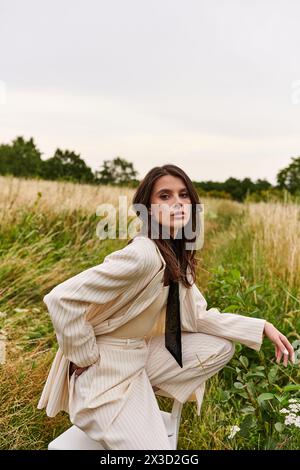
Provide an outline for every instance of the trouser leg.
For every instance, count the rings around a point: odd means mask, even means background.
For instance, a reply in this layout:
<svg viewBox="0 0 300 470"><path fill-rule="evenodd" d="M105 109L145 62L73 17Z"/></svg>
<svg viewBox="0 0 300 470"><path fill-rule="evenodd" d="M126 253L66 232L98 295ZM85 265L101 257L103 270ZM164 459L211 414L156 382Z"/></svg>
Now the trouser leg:
<svg viewBox="0 0 300 470"><path fill-rule="evenodd" d="M93 439L101 443L105 449L116 450L171 450L170 442L157 400L145 371L144 369L141 374L133 380L130 386L130 392L119 411L117 415L106 429L103 429L103 411L100 407L79 409L75 416L72 417L72 422L85 432Z"/></svg>
<svg viewBox="0 0 300 470"><path fill-rule="evenodd" d="M113 449L172 450L157 399L151 386L155 385L183 403L187 400L190 394L225 365L230 360L234 353L234 344L226 339L206 334L182 332L183 369L180 367L164 345L164 335L152 337L148 344L146 356L143 351L125 351L121 349L102 348L102 359L100 366L96 366L79 379L74 395L74 405L72 409L72 422L86 432L91 438L103 443L106 449ZM97 384L101 385L115 375L111 373L122 363L123 368L118 368L119 372L124 372L124 380L131 368L142 371L131 382L127 394L125 386L126 398L120 408L114 400L103 406L89 408L91 402L85 403L85 394L89 387L93 385L93 390L97 391ZM121 380L118 373L116 377L116 382L107 382L107 389L113 390ZM103 424L103 419L110 424L107 426ZM94 381L97 375L99 382Z"/></svg>
<svg viewBox="0 0 300 470"><path fill-rule="evenodd" d="M72 396L70 411L70 420L93 439L101 443L107 449L114 449L171 450L169 438L158 403L145 369L145 364L148 353L148 346L144 342L141 349L133 345L120 345L116 346L100 344L101 361L91 366L76 379L75 383L71 382Z"/></svg>
<svg viewBox="0 0 300 470"><path fill-rule="evenodd" d="M200 333L186 332L182 332L182 352L183 368L181 368L165 346L165 336L161 335L150 338L148 345L149 351L146 364L146 371L152 386L155 386L171 395L171 396L184 403L195 390L209 378L215 374L226 365L234 355L235 347L233 342L222 337Z"/></svg>
<svg viewBox="0 0 300 470"><path fill-rule="evenodd" d="M109 449L131 449L154 450L170 450L172 449L167 432L158 403L150 382L144 369L144 371L132 385L131 392L119 414L106 431L105 436L105 442Z"/></svg>

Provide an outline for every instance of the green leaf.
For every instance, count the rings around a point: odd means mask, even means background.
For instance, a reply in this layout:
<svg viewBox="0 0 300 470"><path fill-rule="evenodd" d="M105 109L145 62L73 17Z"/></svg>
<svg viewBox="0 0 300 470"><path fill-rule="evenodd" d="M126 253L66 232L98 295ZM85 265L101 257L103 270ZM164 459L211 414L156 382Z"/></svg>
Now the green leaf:
<svg viewBox="0 0 300 470"><path fill-rule="evenodd" d="M235 311L240 308L240 306L235 304L230 304L232 305L226 306L226 309L225 309L227 313L231 311L233 311L231 312Z"/></svg>
<svg viewBox="0 0 300 470"><path fill-rule="evenodd" d="M237 300L238 298L242 304L245 305L245 301L242 296L240 292L238 292L236 296Z"/></svg>
<svg viewBox="0 0 300 470"><path fill-rule="evenodd" d="M253 423L253 419L252 415L248 414L244 419L240 425L240 430L239 432L242 437L246 437L249 435L250 429Z"/></svg>
<svg viewBox="0 0 300 470"><path fill-rule="evenodd" d="M261 287L263 287L263 284L256 284L252 286L251 286L247 289L245 293L248 294L252 292L258 288Z"/></svg>
<svg viewBox="0 0 300 470"><path fill-rule="evenodd" d="M245 368L247 369L249 365L249 362L247 357L245 356L241 356L240 355L239 360L244 367Z"/></svg>
<svg viewBox="0 0 300 470"><path fill-rule="evenodd" d="M223 401L228 401L230 398L230 392L226 390L224 391L222 391L220 395L220 400Z"/></svg>
<svg viewBox="0 0 300 470"><path fill-rule="evenodd" d="M233 269L231 269L230 273L232 277L232 279L239 280L241 275L239 270L235 268Z"/></svg>
<svg viewBox="0 0 300 470"><path fill-rule="evenodd" d="M234 387L238 389L241 389L245 388L246 385L245 385L240 382L234 382Z"/></svg>
<svg viewBox="0 0 300 470"><path fill-rule="evenodd" d="M247 387L248 391L252 397L255 397L256 395L256 387L252 381L248 381L250 382L247 382Z"/></svg>
<svg viewBox="0 0 300 470"><path fill-rule="evenodd" d="M274 397L281 403L284 399L286 397L282 396L279 395L275 394L274 394Z"/></svg>
<svg viewBox="0 0 300 470"><path fill-rule="evenodd" d="M268 374L268 379L270 383L273 383L276 379L277 374L279 369L278 366L274 365L276 366L271 367L271 368Z"/></svg>
<svg viewBox="0 0 300 470"><path fill-rule="evenodd" d="M276 424L275 422L275 429L280 433L283 431L284 427L284 426L281 422L277 422Z"/></svg>
<svg viewBox="0 0 300 470"><path fill-rule="evenodd" d="M289 391L300 390L300 385L292 384L290 385L286 385L288 386L283 387L283 391L286 391L284 392Z"/></svg>
<svg viewBox="0 0 300 470"><path fill-rule="evenodd" d="M247 406L241 409L241 413L242 412L246 414L249 413L253 413L255 410L256 409L252 406L250 405L248 406Z"/></svg>
<svg viewBox="0 0 300 470"><path fill-rule="evenodd" d="M257 399L258 403L260 404L264 401L270 400L274 398L274 394L270 393L263 393L259 395Z"/></svg>
<svg viewBox="0 0 300 470"><path fill-rule="evenodd" d="M263 372L259 372L260 371L256 372L250 372L246 374L247 379L248 378L253 377L265 377L265 374Z"/></svg>

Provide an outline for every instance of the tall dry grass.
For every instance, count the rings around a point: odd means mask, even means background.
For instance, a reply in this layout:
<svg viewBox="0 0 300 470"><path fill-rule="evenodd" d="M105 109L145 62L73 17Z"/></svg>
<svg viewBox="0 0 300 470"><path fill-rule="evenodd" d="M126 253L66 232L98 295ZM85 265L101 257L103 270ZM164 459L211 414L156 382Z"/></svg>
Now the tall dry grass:
<svg viewBox="0 0 300 470"><path fill-rule="evenodd" d="M134 189L124 187L121 189L117 187L109 185L93 185L68 182L49 181L37 179L18 178L11 176L0 176L0 225L9 224L14 221L18 210L24 208L35 210L37 207L40 212L53 215L65 212L72 212L80 210L87 214L94 214L98 205L105 203L112 203L114 207L118 207L120 194L127 197L131 201Z"/></svg>
<svg viewBox="0 0 300 470"><path fill-rule="evenodd" d="M273 278L283 280L289 289L296 289L300 294L300 206L292 203L287 204L278 202L260 202L247 204L248 214L246 224L252 235L253 260L257 259L259 252L263 257L265 262L264 266L268 273L271 283Z"/></svg>
<svg viewBox="0 0 300 470"><path fill-rule="evenodd" d="M133 188L110 186L112 185L93 185L68 182L48 181L39 179L19 178L12 176L0 176L0 210L5 211L7 215L20 207L33 207L37 200L41 210L51 211L55 213L68 210L71 211L81 209L94 213L98 204L109 202L117 206L119 195L126 196L131 200L135 190ZM241 204L234 201L225 200L214 198L204 198L199 198L204 205L204 210L210 212L210 219L217 218L218 213L240 212Z"/></svg>

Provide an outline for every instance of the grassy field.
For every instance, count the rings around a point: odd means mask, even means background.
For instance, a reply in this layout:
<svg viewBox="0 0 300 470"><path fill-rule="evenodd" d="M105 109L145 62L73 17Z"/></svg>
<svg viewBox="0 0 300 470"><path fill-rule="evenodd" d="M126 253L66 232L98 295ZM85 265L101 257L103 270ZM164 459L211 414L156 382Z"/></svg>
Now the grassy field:
<svg viewBox="0 0 300 470"><path fill-rule="evenodd" d="M203 249L198 251L199 268L197 275L197 283L208 302L208 307L214 306L223 311L264 318L270 321L288 337L296 352L296 364L286 366L276 364L273 344L266 338L259 352L237 343L235 356L220 372L208 380L200 418L196 416L195 403L186 403L183 408L178 449L300 449L300 427L287 420L288 409L299 415L295 401L300 402L299 358L300 346L300 207L289 203L257 203L241 204L226 200L204 199L205 239ZM61 412L54 418L48 418L44 411L36 408L43 386L57 347L56 338L48 312L41 298L56 285L88 267L101 263L107 254L126 245L126 240L98 240L95 229L100 217L96 215L96 206L106 201L117 205L120 194L132 197L133 190L44 181L26 180L0 176L0 373L0 449L46 449L49 442L70 426L68 414ZM157 396L161 409L171 410L171 399ZM233 425L239 428L235 435L231 432Z"/></svg>

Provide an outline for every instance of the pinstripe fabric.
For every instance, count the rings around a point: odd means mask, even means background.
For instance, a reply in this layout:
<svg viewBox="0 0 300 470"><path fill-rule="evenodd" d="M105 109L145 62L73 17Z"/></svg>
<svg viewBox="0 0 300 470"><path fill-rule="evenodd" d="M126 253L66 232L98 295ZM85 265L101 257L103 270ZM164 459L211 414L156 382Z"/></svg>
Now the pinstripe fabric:
<svg viewBox="0 0 300 470"><path fill-rule="evenodd" d="M166 309L167 301L169 290L169 286L164 286L162 292L158 294L155 300L145 309L137 316L130 320L126 323L112 331L109 335L115 336L121 338L127 338L144 337L149 340L151 336L156 334L157 324L160 320L161 316L166 314Z"/></svg>
<svg viewBox="0 0 300 470"><path fill-rule="evenodd" d="M100 336L97 342L99 349L100 359L88 369L76 378L73 372L70 381L70 421L83 430L93 439L100 442L107 449L170 449L170 444L155 395L151 386L156 385L166 392L166 396L172 396L184 403L195 388L200 387L204 393L205 381L220 370L234 355L234 344L230 341L220 337L197 333L183 332L182 336L184 368L180 367L164 346L164 335L152 337L147 341L144 337L126 345L126 340L107 335Z"/></svg>
<svg viewBox="0 0 300 470"><path fill-rule="evenodd" d="M100 358L97 342L97 336L107 335L144 311L163 290L163 280L166 262L154 241L145 236L137 236L129 245L106 256L103 262L80 273L54 287L43 299L48 309L56 334L59 347L52 364L37 407L40 409L45 407L47 415L52 417L62 410L69 412L69 390L68 373L70 361L82 367L95 364L88 374L98 371L97 364ZM256 350L260 349L262 343L265 320L231 313L221 313L215 308L207 309L207 303L195 283L189 290L180 282L181 322L182 331L218 336L231 341L237 341ZM203 394L203 384L202 382L187 400L193 402L196 398L199 410ZM156 336L164 333L164 325L158 321L158 329L152 334ZM214 354L212 341L211 354Z"/></svg>
<svg viewBox="0 0 300 470"><path fill-rule="evenodd" d="M156 399L146 372L145 366L149 350L145 339L139 340L132 344L126 345L126 341L117 339L121 344L116 344L116 337L103 336L99 338L99 350L101 357L100 361L92 366L76 378L73 372L70 381L70 421L81 429L93 439L99 442L107 449L171 449L165 426ZM94 388L90 387L93 382ZM112 340L114 344L109 344Z"/></svg>

